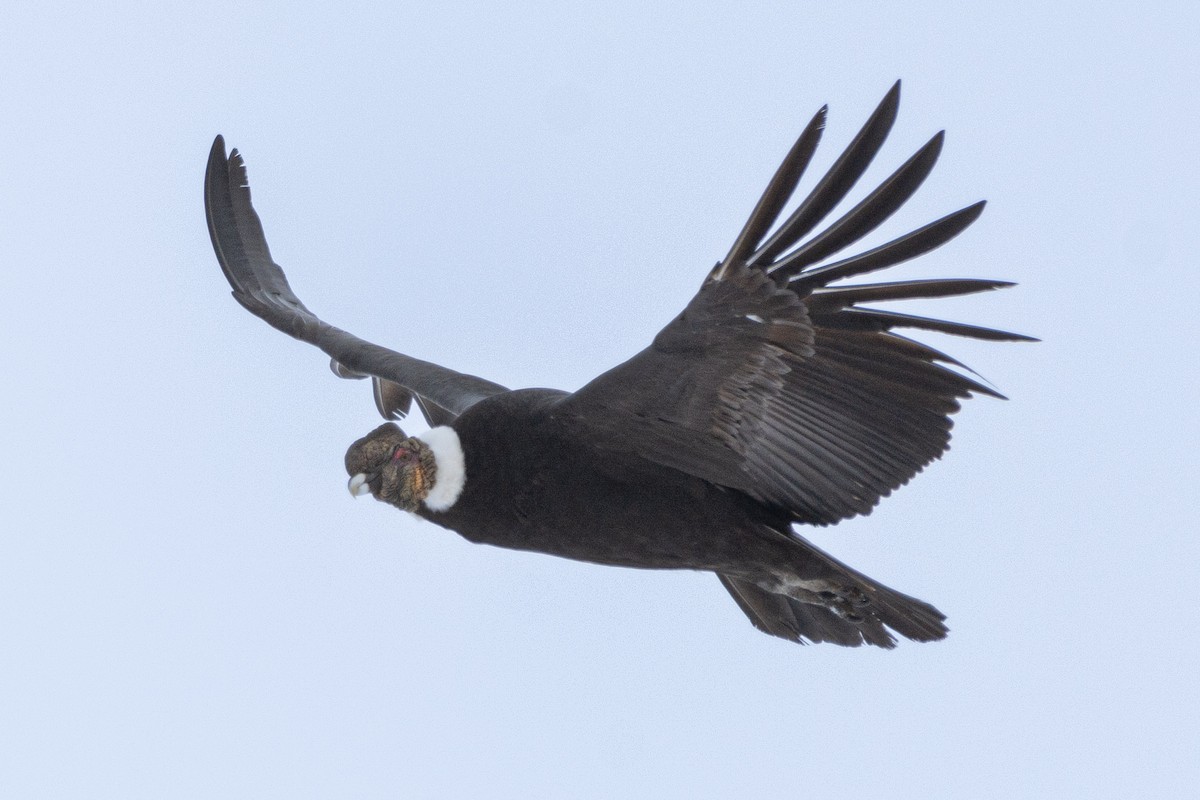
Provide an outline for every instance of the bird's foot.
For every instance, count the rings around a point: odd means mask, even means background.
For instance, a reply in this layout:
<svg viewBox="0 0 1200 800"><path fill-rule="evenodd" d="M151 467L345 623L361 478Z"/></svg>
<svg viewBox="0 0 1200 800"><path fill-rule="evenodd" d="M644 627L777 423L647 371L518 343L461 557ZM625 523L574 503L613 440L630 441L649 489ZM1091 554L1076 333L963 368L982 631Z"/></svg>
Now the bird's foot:
<svg viewBox="0 0 1200 800"><path fill-rule="evenodd" d="M828 608L842 618L855 623L864 622L863 610L870 605L870 598L859 588L855 586L843 586L817 592L818 597L826 604Z"/></svg>

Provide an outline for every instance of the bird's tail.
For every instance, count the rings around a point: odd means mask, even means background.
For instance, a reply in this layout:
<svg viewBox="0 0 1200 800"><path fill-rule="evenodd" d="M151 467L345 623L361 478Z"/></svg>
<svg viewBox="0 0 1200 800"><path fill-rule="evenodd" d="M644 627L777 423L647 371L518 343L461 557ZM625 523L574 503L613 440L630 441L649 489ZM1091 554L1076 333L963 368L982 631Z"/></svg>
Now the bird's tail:
<svg viewBox="0 0 1200 800"><path fill-rule="evenodd" d="M883 585L843 564L800 537L790 534L798 545L794 575L781 579L758 580L739 576L719 575L722 583L754 625L766 633L800 643L825 642L852 647L867 644L890 649L897 643L892 631L914 641L933 641L945 638L948 632L944 615L931 605Z"/></svg>

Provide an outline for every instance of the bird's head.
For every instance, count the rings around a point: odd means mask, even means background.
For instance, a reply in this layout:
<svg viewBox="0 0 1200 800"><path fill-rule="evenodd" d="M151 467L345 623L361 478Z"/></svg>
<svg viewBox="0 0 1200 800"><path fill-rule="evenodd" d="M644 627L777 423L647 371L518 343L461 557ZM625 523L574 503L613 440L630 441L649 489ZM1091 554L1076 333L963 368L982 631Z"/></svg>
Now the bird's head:
<svg viewBox="0 0 1200 800"><path fill-rule="evenodd" d="M433 489L437 478L437 460L433 450L427 443L416 437L408 437L395 423L385 423L351 445L345 456L346 469L350 475L349 490L355 497L369 493L377 499L409 512L415 512Z"/></svg>

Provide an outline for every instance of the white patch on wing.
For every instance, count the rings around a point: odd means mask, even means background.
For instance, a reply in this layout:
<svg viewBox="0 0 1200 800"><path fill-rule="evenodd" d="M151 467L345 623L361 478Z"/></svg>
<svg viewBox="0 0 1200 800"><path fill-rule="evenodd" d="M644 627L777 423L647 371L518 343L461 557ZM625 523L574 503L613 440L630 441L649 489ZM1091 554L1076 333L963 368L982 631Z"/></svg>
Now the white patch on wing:
<svg viewBox="0 0 1200 800"><path fill-rule="evenodd" d="M762 317L756 314L748 314L743 316L748 320L757 323L764 323L765 321Z"/></svg>
<svg viewBox="0 0 1200 800"><path fill-rule="evenodd" d="M429 446L434 455L437 468L436 477L433 487L424 501L425 506L433 511L444 511L450 508L458 499L465 485L465 460L459 437L452 427L438 426L418 435L419 439Z"/></svg>

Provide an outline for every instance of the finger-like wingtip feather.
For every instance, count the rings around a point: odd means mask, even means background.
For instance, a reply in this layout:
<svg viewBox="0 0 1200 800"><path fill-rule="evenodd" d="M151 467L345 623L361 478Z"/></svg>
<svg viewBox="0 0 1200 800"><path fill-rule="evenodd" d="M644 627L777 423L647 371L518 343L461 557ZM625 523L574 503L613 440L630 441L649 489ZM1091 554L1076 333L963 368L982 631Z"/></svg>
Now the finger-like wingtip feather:
<svg viewBox="0 0 1200 800"><path fill-rule="evenodd" d="M219 263L229 282L237 290L236 282L229 268L230 254L227 247L236 236L236 225L233 220L232 210L229 198L227 160L223 136L217 134L210 150L206 168L204 186L204 199L207 223L210 234L210 239Z"/></svg>
<svg viewBox="0 0 1200 800"><path fill-rule="evenodd" d="M889 330L895 327L915 328L971 338L993 341L1037 341L1031 337L1025 335L1002 330L872 308L853 307L837 314L828 324L848 328L863 330Z"/></svg>
<svg viewBox="0 0 1200 800"><path fill-rule="evenodd" d="M806 266L821 260L863 237L885 221L908 200L930 174L940 154L944 140L944 131L936 134L898 169L857 205L821 233L778 262L772 269L773 276L794 275Z"/></svg>
<svg viewBox="0 0 1200 800"><path fill-rule="evenodd" d="M825 125L828 108L827 104L819 109L791 148L762 195L722 264L731 264L745 260L774 223L795 190L818 145Z"/></svg>
<svg viewBox="0 0 1200 800"><path fill-rule="evenodd" d="M898 114L900 84L897 80L870 117L829 170L777 231L747 261L754 265L766 265L814 229L849 192L872 162L889 134Z"/></svg>
<svg viewBox="0 0 1200 800"><path fill-rule="evenodd" d="M262 283L252 260L258 255L270 260L260 222L250 203L244 163L236 148L226 157L224 138L218 134L210 150L205 176L204 200L211 242L220 265L235 295L249 296L262 289Z"/></svg>
<svg viewBox="0 0 1200 800"><path fill-rule="evenodd" d="M982 213L987 201L979 201L876 248L846 259L801 272L799 264L788 264L781 267L772 274L793 276L788 286L800 295L835 281L893 266L931 251L952 239L972 224Z"/></svg>
<svg viewBox="0 0 1200 800"><path fill-rule="evenodd" d="M1016 284L1009 281L982 279L929 279L830 287L816 287L807 301L811 314L832 313L858 303L915 299L929 299L964 295L1010 287Z"/></svg>

